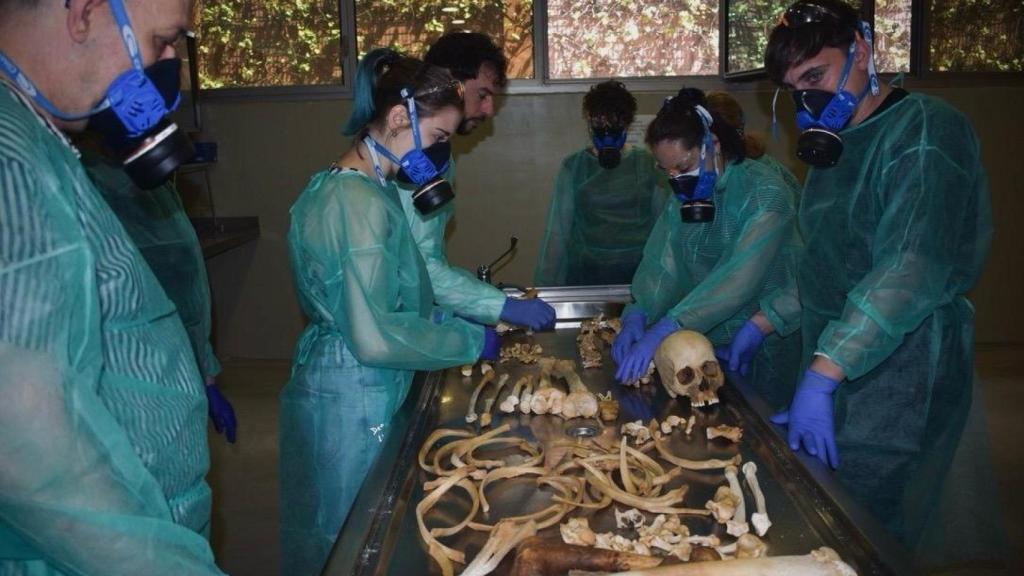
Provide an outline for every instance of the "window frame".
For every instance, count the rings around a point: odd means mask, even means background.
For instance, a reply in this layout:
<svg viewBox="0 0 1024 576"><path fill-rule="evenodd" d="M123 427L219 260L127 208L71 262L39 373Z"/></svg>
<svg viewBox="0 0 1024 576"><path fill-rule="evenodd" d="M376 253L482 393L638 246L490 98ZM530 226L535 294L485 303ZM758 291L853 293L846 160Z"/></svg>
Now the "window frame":
<svg viewBox="0 0 1024 576"><path fill-rule="evenodd" d="M243 100L278 101L352 99L351 79L357 67L355 0L337 0L341 23L341 57L342 79L340 84L318 85L217 88L200 88L203 102L211 102ZM719 0L719 70L716 74L701 76L616 77L636 92L674 92L683 84L705 90L727 90L735 92L751 92L775 89L762 69L727 73L728 43L728 0ZM1024 72L951 72L929 71L927 0L911 0L911 27L910 70L903 75L912 80L915 87L939 87L968 83L1000 86L1024 84ZM549 79L548 28L548 0L533 0L533 57L534 79L510 79L503 93L512 95L574 93L586 92L594 84L610 78L602 77L579 79ZM870 0L870 7L865 14L874 25L874 0ZM893 73L881 74L884 81L897 76Z"/></svg>

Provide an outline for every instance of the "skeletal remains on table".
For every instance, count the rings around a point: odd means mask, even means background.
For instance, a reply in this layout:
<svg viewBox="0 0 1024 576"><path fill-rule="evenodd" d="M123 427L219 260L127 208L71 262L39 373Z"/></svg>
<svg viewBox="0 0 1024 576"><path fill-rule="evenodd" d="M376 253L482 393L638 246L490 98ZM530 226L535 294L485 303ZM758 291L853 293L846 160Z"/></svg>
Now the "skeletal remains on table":
<svg viewBox="0 0 1024 576"><path fill-rule="evenodd" d="M514 550L513 576L564 574L575 570L626 571L642 576L782 574L856 576L831 550L822 548L806 556L766 557L767 545L761 540L771 525L753 462L742 464L739 454L727 459L690 460L676 455L669 448L668 437L678 428L689 436L697 420L696 414L686 418L672 415L661 421L623 423L617 439L613 425L595 439L567 439L557 419L530 418L530 428L540 445L509 434L510 423L482 433L453 429L436 430L424 443L418 456L419 466L431 476L423 485L424 496L416 507L416 520L426 549L445 576L455 576L455 565L466 565L463 575L482 576L491 572ZM481 365L481 379L474 387L465 421L489 425L495 403L503 413L558 414L564 418L601 416L605 421L616 421L619 407L611 394L596 397L583 383L572 360L540 358L536 377L526 374L508 389L509 374L497 375L490 365ZM495 485L516 478L525 478L552 493L549 504L539 511L495 519L487 495L494 497ZM702 508L685 507L689 485L679 483L682 476L695 473L710 474L727 481ZM451 519L443 527L427 527L429 511L453 488L468 495L469 510L464 517ZM468 563L464 550L450 548L441 541L466 529L489 534L481 551ZM735 540L723 543L717 535L694 535L682 520L686 516L712 516ZM586 515L615 505L616 531L596 533L589 526ZM706 437L741 441L742 429L729 426L706 427ZM748 524L743 490L739 476L740 470L757 506ZM691 402L713 403L705 389L695 385ZM558 524L563 542L535 535ZM500 458L488 459L482 456L484 448L499 448ZM676 375L690 364L684 362L669 365ZM656 567L665 562L682 561L687 563ZM480 415L475 411L478 401L484 405ZM542 422L550 425L541 430L534 427ZM585 515L570 518L575 510ZM568 393L559 387L564 380Z"/></svg>
<svg viewBox="0 0 1024 576"><path fill-rule="evenodd" d="M621 331L621 323L618 318L606 320L602 314L595 318L583 321L576 339L582 366L585 369L601 367L603 363L602 352L609 347L614 340L616 335Z"/></svg>
<svg viewBox="0 0 1024 576"><path fill-rule="evenodd" d="M662 383L670 397L687 396L692 406L701 407L718 403L718 390L724 383L724 374L715 356L711 343L700 333L688 330L680 330L665 338L656 351L654 361Z"/></svg>
<svg viewBox="0 0 1024 576"><path fill-rule="evenodd" d="M539 344L520 343L516 343L509 346L503 347L500 351L500 363L506 363L512 360L518 361L523 364L534 364L542 357L543 349Z"/></svg>

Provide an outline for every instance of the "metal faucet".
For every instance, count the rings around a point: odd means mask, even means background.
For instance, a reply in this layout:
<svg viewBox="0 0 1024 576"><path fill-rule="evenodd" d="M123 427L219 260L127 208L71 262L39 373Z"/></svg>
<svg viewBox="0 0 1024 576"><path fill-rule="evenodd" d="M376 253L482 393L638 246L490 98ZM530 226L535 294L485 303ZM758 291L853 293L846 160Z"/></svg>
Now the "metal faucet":
<svg viewBox="0 0 1024 576"><path fill-rule="evenodd" d="M515 250L519 239L515 236L510 237L510 247L489 264L481 265L477 268L477 275L478 279L489 284L492 284L492 269L501 261Z"/></svg>

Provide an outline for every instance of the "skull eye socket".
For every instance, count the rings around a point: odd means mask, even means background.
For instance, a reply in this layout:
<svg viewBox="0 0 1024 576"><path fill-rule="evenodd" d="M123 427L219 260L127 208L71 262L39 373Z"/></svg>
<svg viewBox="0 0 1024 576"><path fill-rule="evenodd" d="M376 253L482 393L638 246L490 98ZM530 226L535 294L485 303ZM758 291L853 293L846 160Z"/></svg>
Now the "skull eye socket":
<svg viewBox="0 0 1024 576"><path fill-rule="evenodd" d="M680 384L684 385L688 385L692 383L696 376L696 372L691 367L687 366L678 371L676 375L677 380Z"/></svg>
<svg viewBox="0 0 1024 576"><path fill-rule="evenodd" d="M720 373L720 367L718 362L714 361L705 361L701 367L701 371L702 371L704 375L710 378L716 378Z"/></svg>

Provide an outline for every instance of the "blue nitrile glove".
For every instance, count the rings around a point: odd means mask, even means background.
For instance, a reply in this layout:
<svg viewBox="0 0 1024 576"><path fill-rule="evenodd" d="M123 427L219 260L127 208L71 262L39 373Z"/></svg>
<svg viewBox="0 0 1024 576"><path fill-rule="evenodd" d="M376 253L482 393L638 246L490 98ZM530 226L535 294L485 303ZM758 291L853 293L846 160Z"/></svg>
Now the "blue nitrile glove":
<svg viewBox="0 0 1024 576"><path fill-rule="evenodd" d="M485 336L484 345L479 356L479 360L494 361L498 359L500 350L500 338L494 329L489 326L484 326Z"/></svg>
<svg viewBox="0 0 1024 576"><path fill-rule="evenodd" d="M666 316L653 325L633 346L619 365L615 375L620 383L631 383L645 375L660 343L667 337L680 329L678 322L672 318Z"/></svg>
<svg viewBox="0 0 1024 576"><path fill-rule="evenodd" d="M538 298L524 299L506 298L500 315L500 319L511 324L523 326L535 331L547 330L554 327L556 316L555 311L549 304Z"/></svg>
<svg viewBox="0 0 1024 576"><path fill-rule="evenodd" d="M642 311L632 310L621 318L621 329L612 344L611 353L612 357L616 364L621 364L627 354L634 344L642 338L644 334L646 325L646 316Z"/></svg>
<svg viewBox="0 0 1024 576"><path fill-rule="evenodd" d="M237 424L235 414L232 405L222 393L216 384L207 384L205 387L206 394L208 401L208 413L211 420L217 433L224 433L229 443L234 443L236 439L236 432Z"/></svg>
<svg viewBox="0 0 1024 576"><path fill-rule="evenodd" d="M765 338L759 327L752 320L747 320L734 337L729 345L715 348L716 356L729 372L738 372L743 376L748 376L751 362L757 354Z"/></svg>
<svg viewBox="0 0 1024 576"><path fill-rule="evenodd" d="M833 393L837 386L838 382L813 370L807 369L794 395L790 408L771 417L774 423L788 425L787 441L793 451L799 450L801 443L806 451L834 469L838 468L839 458L835 442L833 407Z"/></svg>

